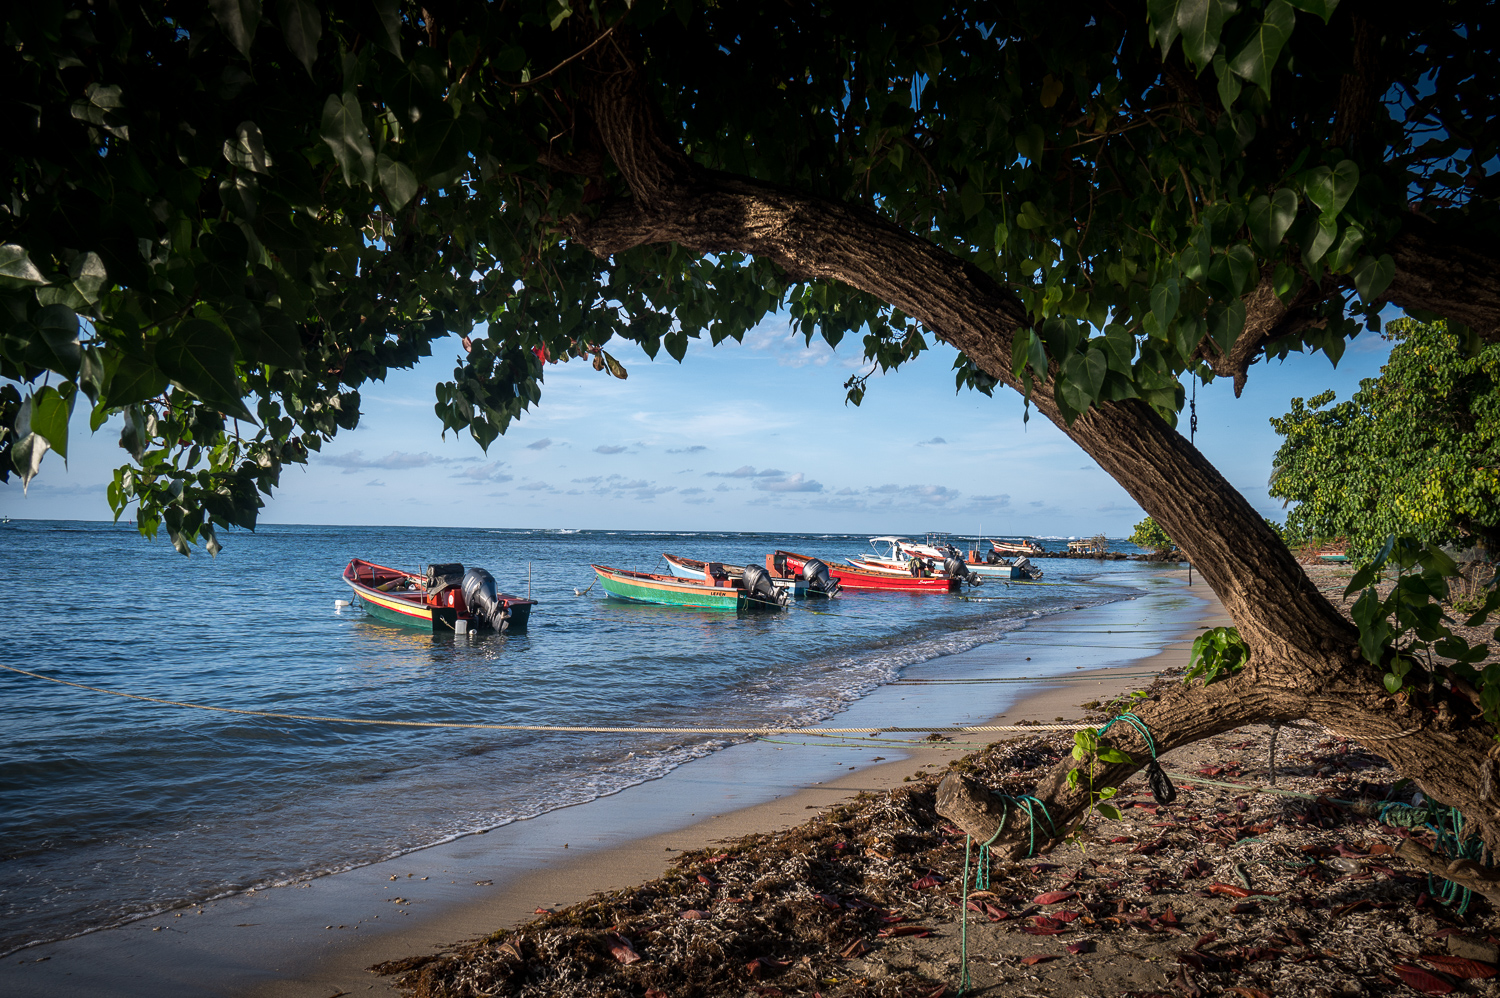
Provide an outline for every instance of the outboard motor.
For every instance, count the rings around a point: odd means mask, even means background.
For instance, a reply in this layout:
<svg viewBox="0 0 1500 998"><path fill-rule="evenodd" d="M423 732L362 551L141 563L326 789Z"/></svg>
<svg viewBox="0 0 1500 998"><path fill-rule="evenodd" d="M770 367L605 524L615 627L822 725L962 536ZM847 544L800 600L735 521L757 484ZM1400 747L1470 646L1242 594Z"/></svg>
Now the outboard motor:
<svg viewBox="0 0 1500 998"><path fill-rule="evenodd" d="M489 572L481 568L475 567L468 569L462 580L462 595L469 612L479 626L492 628L502 632L508 627L510 612L499 599L495 580Z"/></svg>
<svg viewBox="0 0 1500 998"><path fill-rule="evenodd" d="M1015 568L1019 570L1022 578L1032 580L1040 580L1043 576L1042 570L1036 567L1026 556L1023 555L1016 558L1012 564Z"/></svg>
<svg viewBox="0 0 1500 998"><path fill-rule="evenodd" d="M831 595L837 591L838 586L831 578L828 566L819 559L811 558L806 561L802 567L801 574L809 589Z"/></svg>
<svg viewBox="0 0 1500 998"><path fill-rule="evenodd" d="M746 593L754 599L763 603L768 603L778 606L785 606L787 602L787 595L775 586L770 575L763 567L752 564L744 567L743 582Z"/></svg>
<svg viewBox="0 0 1500 998"><path fill-rule="evenodd" d="M460 585L463 579L465 570L463 565L459 563L442 563L440 564L430 564L427 568L425 582L426 590L429 595L437 593L451 586Z"/></svg>
<svg viewBox="0 0 1500 998"><path fill-rule="evenodd" d="M949 554L944 561L944 572L951 578L958 578L966 581L973 585L982 584L982 580L977 576L970 573L966 565L957 557Z"/></svg>

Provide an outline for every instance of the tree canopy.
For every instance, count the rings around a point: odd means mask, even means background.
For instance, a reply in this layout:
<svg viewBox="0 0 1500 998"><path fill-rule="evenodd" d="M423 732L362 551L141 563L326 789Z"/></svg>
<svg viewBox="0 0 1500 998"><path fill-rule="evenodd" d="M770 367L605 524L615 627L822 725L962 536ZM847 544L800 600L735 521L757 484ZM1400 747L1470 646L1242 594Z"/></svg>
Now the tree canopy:
<svg viewBox="0 0 1500 998"><path fill-rule="evenodd" d="M606 376L625 377L612 340L682 360L690 338L734 339L777 311L831 344L856 334L870 364L889 371L941 340L957 349L957 387L1015 389L1114 477L1192 560L1233 617L1245 652L1232 676L1165 695L1135 711L1162 750L1253 721L1305 716L1379 743L1396 766L1469 816L1492 849L1500 848L1500 822L1488 804L1493 728L1473 706L1500 683L1407 684L1367 602L1362 634L1315 589L1275 532L1175 428L1185 374L1243 382L1260 360L1316 350L1334 359L1392 303L1422 321L1446 320L1450 347L1472 355L1500 339L1498 60L1486 2L1404 4L1326 0L1003 0L985 3L638 0L433 0L212 0L207 4L38 0L9 11L0 69L6 142L0 152L0 475L32 480L47 450L67 451L67 412L86 398L95 428L118 413L130 462L117 471L109 502L186 551L224 525L250 526L280 472L358 421L360 386L460 335L463 353L434 402L445 426L487 445L540 396L547 364L587 358ZM1063 821L1088 803L1060 772L1037 792ZM1400 547L1399 564L1426 567L1408 595L1437 591L1441 565L1419 547ZM1099 768L1100 779L1123 779L1147 758L1138 759Z"/></svg>
<svg viewBox="0 0 1500 998"><path fill-rule="evenodd" d="M7 23L5 208L0 217L0 362L6 466L29 482L48 448L66 454L66 414L83 394L96 425L119 412L129 457L109 494L117 515L132 506L146 533L163 523L181 548L220 525L250 526L280 471L358 420L359 386L485 324L436 401L445 425L487 444L540 395L543 363L584 356L619 377L625 368L601 350L615 336L681 360L689 337L738 337L777 308L831 343L856 332L873 363L894 368L942 334L961 348L957 382L989 392L1000 379L1038 393L1068 422L1097 402L1140 398L1172 420L1187 369L1242 378L1258 357L1311 348L1336 356L1395 290L1421 285L1420 302L1491 333L1495 323L1458 287L1425 285L1435 227L1452 226L1468 245L1493 224L1494 69L1476 4L1338 13L1336 0L1076 5L568 3L410 5L391 0L91 4L46 0L17 9ZM988 280L1006 341L972 349L906 296L839 278L822 258L778 243L778 190L817 203L832 255L856 223L917 239ZM693 232L653 222L638 157L656 151L655 179L694 178Z"/></svg>
<svg viewBox="0 0 1500 998"><path fill-rule="evenodd" d="M1430 543L1484 544L1491 553L1500 548L1500 344L1488 344L1473 354L1443 323L1426 324L1397 319L1386 332L1396 343L1378 378L1364 380L1351 400L1326 408L1335 399L1332 391L1307 399L1293 398L1291 411L1271 423L1285 440L1277 454L1270 495L1291 502L1287 527L1296 536L1346 537L1354 555L1372 556L1390 535L1408 535Z"/></svg>

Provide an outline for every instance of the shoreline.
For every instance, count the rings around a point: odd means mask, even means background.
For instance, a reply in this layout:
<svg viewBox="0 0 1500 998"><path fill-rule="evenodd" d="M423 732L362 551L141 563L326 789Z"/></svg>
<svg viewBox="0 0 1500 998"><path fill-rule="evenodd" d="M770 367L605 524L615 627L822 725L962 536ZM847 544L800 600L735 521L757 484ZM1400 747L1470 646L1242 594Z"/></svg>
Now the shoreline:
<svg viewBox="0 0 1500 998"><path fill-rule="evenodd" d="M524 921L538 909L569 905L604 890L629 886L659 876L676 853L749 833L785 829L862 791L890 789L921 768L941 767L967 746L924 748L877 743L806 746L782 738L737 744L617 793L357 869L293 885L243 894L16 952L0 964L0 979L10 994L152 995L168 988L223 995L286 996L396 993L388 980L368 973L372 963L420 955ZM1184 664L1194 629L1218 623L1222 613L1207 587L1182 585L1183 572L1167 569L1154 576L1160 605L1146 632L1129 622L1132 599L1048 615L995 642L918 665L844 710L840 726L885 726L892 710L941 726L1077 718L1079 700L1115 697L1145 685L1135 674ZM1078 662L1072 673L1018 682L985 682L981 674L1021 658L1024 650L1043 663ZM1085 634L1163 634L1127 648Z"/></svg>

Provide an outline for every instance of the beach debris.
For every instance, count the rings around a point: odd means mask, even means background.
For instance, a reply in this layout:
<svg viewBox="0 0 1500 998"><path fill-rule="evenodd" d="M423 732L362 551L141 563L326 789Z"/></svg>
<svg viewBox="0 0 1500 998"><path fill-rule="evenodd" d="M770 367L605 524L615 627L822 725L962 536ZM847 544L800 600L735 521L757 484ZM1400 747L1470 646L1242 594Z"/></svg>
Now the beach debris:
<svg viewBox="0 0 1500 998"><path fill-rule="evenodd" d="M1077 891L1053 891L1045 893L1034 898L1033 902L1040 905L1050 905L1060 903L1078 897Z"/></svg>
<svg viewBox="0 0 1500 998"><path fill-rule="evenodd" d="M763 979L778 973L791 965L791 961L783 961L763 956L751 960L745 965L746 973L753 979Z"/></svg>
<svg viewBox="0 0 1500 998"><path fill-rule="evenodd" d="M1021 958L1020 962L1026 966L1033 966L1061 958L1057 954L1032 954Z"/></svg>
<svg viewBox="0 0 1500 998"><path fill-rule="evenodd" d="M706 911L698 909L689 909L681 912L681 918L685 920L702 920L710 917L710 913Z"/></svg>
<svg viewBox="0 0 1500 998"><path fill-rule="evenodd" d="M639 961L643 958L635 949L630 940L618 933L611 933L604 937L610 953L620 964L629 965Z"/></svg>
<svg viewBox="0 0 1500 998"><path fill-rule="evenodd" d="M1415 990L1428 995L1443 995L1451 993L1457 989L1454 985L1439 975L1410 964L1395 964L1392 968L1402 981Z"/></svg>
<svg viewBox="0 0 1500 998"><path fill-rule="evenodd" d="M1457 931L1446 933L1445 943L1449 954L1481 962L1492 964L1500 963L1500 945Z"/></svg>

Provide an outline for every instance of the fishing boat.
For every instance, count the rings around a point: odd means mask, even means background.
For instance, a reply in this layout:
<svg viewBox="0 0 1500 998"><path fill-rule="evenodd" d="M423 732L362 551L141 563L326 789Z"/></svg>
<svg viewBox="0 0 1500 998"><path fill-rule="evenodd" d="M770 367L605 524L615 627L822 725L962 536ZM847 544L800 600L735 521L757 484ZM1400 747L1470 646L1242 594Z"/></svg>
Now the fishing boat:
<svg viewBox="0 0 1500 998"><path fill-rule="evenodd" d="M979 565L978 559L971 556L967 561L960 551L947 540L947 534L929 533L923 543L903 537L887 536L870 538L874 554L845 559L855 569L893 576L912 577L914 562L921 562L921 572L932 575L956 578L978 586L985 577L1002 577L998 571L983 572L972 566Z"/></svg>
<svg viewBox="0 0 1500 998"><path fill-rule="evenodd" d="M959 590L962 579L943 576L918 578L909 574L893 574L868 570L853 566L827 565L830 576L845 590L880 590L922 592L946 592ZM779 550L768 556L767 565L773 577L796 577L809 562L820 560L809 556Z"/></svg>
<svg viewBox="0 0 1500 998"><path fill-rule="evenodd" d="M609 595L627 601L662 605L738 611L754 609L782 609L789 601L786 593L777 589L765 571L753 565L741 570L740 578L731 578L721 563L705 563L705 579L697 579L618 569L593 564L598 581Z"/></svg>
<svg viewBox="0 0 1500 998"><path fill-rule="evenodd" d="M495 579L485 570L454 563L429 565L425 574L412 573L353 558L344 571L343 578L368 614L382 621L425 629L437 633L465 633L482 630L525 630L534 600L497 591Z"/></svg>
<svg viewBox="0 0 1500 998"><path fill-rule="evenodd" d="M1022 539L1007 541L992 540L991 544L996 552L1003 557L1026 556L1033 556L1046 552L1043 547L1029 540Z"/></svg>
<svg viewBox="0 0 1500 998"><path fill-rule="evenodd" d="M787 592L799 599L811 596L831 597L837 594L840 585L828 575L825 565L820 577L815 569L806 575L799 573L795 578L781 578L771 574L771 582L776 588ZM701 581L706 579L708 568L711 563L663 553L663 557L674 577ZM745 568L724 564L721 569L732 579L743 579Z"/></svg>

